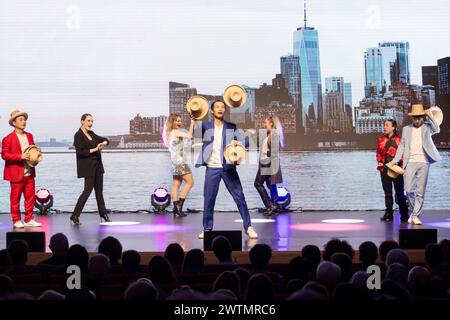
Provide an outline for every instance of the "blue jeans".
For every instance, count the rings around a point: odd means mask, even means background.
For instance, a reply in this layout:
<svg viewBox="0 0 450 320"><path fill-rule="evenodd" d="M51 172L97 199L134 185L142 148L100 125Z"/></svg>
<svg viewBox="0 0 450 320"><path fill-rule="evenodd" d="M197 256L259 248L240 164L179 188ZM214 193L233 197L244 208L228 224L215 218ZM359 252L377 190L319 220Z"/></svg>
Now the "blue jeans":
<svg viewBox="0 0 450 320"><path fill-rule="evenodd" d="M213 220L215 203L219 188L220 182L223 179L225 186L233 198L237 206L243 221L244 230L247 230L251 225L250 217L248 209L242 187L236 168L233 166L227 166L224 168L213 168L207 167L205 176L204 191L204 207L203 224L204 230L213 230Z"/></svg>

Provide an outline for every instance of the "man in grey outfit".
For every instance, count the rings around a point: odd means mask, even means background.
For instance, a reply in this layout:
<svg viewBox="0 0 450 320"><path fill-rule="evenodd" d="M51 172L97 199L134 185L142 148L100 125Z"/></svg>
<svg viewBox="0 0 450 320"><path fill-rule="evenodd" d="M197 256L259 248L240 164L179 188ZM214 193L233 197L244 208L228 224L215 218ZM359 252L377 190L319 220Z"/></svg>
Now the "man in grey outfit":
<svg viewBox="0 0 450 320"><path fill-rule="evenodd" d="M423 224L418 217L422 211L430 164L442 159L436 148L432 139L432 135L440 131L438 123L429 109L425 110L422 104L413 104L411 113L407 113L413 118L412 124L408 125L403 128L401 142L394 158L389 165L398 163L403 157L404 179L404 188L407 194L411 215L408 220L408 223L418 225Z"/></svg>

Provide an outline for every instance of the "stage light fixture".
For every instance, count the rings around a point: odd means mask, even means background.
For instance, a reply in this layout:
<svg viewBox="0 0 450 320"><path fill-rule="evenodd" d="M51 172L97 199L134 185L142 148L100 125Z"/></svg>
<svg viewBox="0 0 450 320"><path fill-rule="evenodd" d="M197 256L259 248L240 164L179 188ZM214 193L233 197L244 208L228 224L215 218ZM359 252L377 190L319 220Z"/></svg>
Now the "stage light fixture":
<svg viewBox="0 0 450 320"><path fill-rule="evenodd" d="M170 204L171 202L171 198L170 194L167 189L163 187L159 187L157 188L156 188L151 196L151 203L154 209L153 211L157 213L165 213L166 209Z"/></svg>
<svg viewBox="0 0 450 320"><path fill-rule="evenodd" d="M36 197L35 204L34 206L39 210L38 214L41 215L46 215L49 211L50 209L53 205L53 196L50 191L46 188L41 188L36 191L35 195Z"/></svg>
<svg viewBox="0 0 450 320"><path fill-rule="evenodd" d="M277 187L278 201L278 205L280 209L285 210L290 205L291 201L291 195L288 189L284 187L280 186Z"/></svg>

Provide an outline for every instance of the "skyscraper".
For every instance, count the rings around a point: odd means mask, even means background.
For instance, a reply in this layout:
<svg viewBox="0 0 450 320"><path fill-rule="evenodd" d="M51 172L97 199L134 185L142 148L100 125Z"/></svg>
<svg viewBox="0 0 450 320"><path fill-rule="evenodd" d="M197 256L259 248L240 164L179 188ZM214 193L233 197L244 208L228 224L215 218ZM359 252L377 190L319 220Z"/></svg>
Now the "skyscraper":
<svg viewBox="0 0 450 320"><path fill-rule="evenodd" d="M381 51L379 48L368 48L364 55L365 65L365 96L370 97L378 94L382 92L383 88L383 63Z"/></svg>
<svg viewBox="0 0 450 320"><path fill-rule="evenodd" d="M391 83L395 83L399 82L407 84L411 83L410 82L410 73L409 50L409 42L383 42L378 45L381 50L383 55L385 48L395 48L396 55L396 59L392 69L391 70ZM391 59L393 56L386 56L386 58Z"/></svg>
<svg viewBox="0 0 450 320"><path fill-rule="evenodd" d="M438 83L438 67L436 66L422 66L422 85L429 85L433 86L435 91L437 91Z"/></svg>
<svg viewBox="0 0 450 320"><path fill-rule="evenodd" d="M330 92L339 92L343 93L344 85L344 78L342 77L338 77L334 76L332 77L326 77L325 80L325 89Z"/></svg>
<svg viewBox="0 0 450 320"><path fill-rule="evenodd" d="M303 126L303 115L301 96L301 79L300 64L299 57L294 55L288 55L280 58L280 66L281 74L284 80L286 86L290 95L292 96L295 110L296 110L296 115L297 133L304 133Z"/></svg>
<svg viewBox="0 0 450 320"><path fill-rule="evenodd" d="M450 68L450 57L446 57L438 60L438 87L436 91L437 97L437 102L438 106L442 109L444 116L443 122L441 126L441 130L444 134L448 134L450 127L449 123L450 119L449 112L450 114L450 78L449 74Z"/></svg>
<svg viewBox="0 0 450 320"><path fill-rule="evenodd" d="M301 92L302 108L302 122L306 132L321 128L322 124L322 97L321 76L319 51L318 32L312 27L308 27L306 23L306 2L304 8L304 26L297 28L293 35L293 54L299 57L300 65Z"/></svg>
<svg viewBox="0 0 450 320"><path fill-rule="evenodd" d="M389 90L390 86L400 83L409 84L410 82L409 46L409 42L382 42L375 48L368 48L365 54L365 96L368 97L383 94Z"/></svg>

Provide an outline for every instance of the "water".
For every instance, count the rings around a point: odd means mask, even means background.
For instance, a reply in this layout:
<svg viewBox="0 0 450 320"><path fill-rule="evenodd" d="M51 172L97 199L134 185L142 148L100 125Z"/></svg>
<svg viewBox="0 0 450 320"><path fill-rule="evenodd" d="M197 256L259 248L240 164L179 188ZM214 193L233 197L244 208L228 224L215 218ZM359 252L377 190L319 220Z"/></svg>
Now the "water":
<svg viewBox="0 0 450 320"><path fill-rule="evenodd" d="M282 153L281 163L284 180L283 185L288 188L292 195L291 209L301 207L305 210L367 210L384 209L384 197L373 151L351 151L349 152L306 152ZM171 182L169 153L164 151L128 152L104 152L103 161L106 172L104 178L104 192L107 209L128 211L150 209L150 195L155 188L162 186L170 190ZM66 211L72 211L83 186L84 179L76 179L76 165L74 153L63 149L50 148L44 151L44 160L37 168L36 187L48 187L54 195L54 208ZM430 174L425 201L425 209L450 209L450 191L448 185L450 174L450 151L440 151L443 160L431 166ZM238 170L243 186L249 208L262 207L262 203L253 185L257 167L256 163L239 166ZM195 184L186 203L188 208L203 209L203 190L205 167L195 169L192 165ZM222 182L215 209L224 210L236 210L236 206ZM1 180L0 185L0 212L9 212L9 182ZM97 210L94 192L85 207L86 211ZM250 160L256 159L256 153L251 153ZM46 153L46 151L64 151L60 153Z"/></svg>

